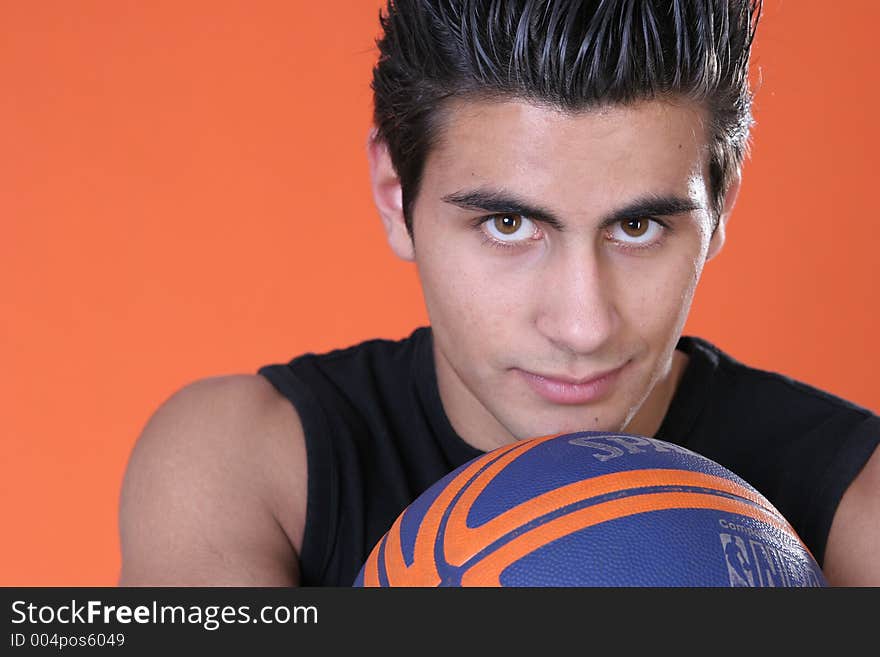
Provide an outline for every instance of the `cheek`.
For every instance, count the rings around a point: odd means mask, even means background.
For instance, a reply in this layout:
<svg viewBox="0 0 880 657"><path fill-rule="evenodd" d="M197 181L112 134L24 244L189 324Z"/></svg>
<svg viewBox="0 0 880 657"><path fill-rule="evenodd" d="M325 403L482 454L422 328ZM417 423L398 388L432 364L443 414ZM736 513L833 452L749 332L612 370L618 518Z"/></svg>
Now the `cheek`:
<svg viewBox="0 0 880 657"><path fill-rule="evenodd" d="M509 322L517 312L525 307L526 288L523 282L485 266L486 262L460 251L439 254L423 266L426 302L441 316L451 324L448 328L454 332L470 331L477 326L492 326L497 330Z"/></svg>
<svg viewBox="0 0 880 657"><path fill-rule="evenodd" d="M687 315L701 270L698 263L694 258L680 255L676 257L662 258L646 263L636 271L630 270L622 276L621 297L626 300L620 309L627 323L644 336L661 332L665 336L682 324ZM634 284L633 280L641 280L642 284Z"/></svg>
<svg viewBox="0 0 880 657"><path fill-rule="evenodd" d="M522 315L528 307L529 282L524 274L499 265L503 258L475 239L455 239L446 234L445 239L433 234L426 243L436 245L431 250L416 254L426 304L435 328L453 336L460 347L466 344L484 344L489 337L496 343L503 343L517 328L516 318Z"/></svg>

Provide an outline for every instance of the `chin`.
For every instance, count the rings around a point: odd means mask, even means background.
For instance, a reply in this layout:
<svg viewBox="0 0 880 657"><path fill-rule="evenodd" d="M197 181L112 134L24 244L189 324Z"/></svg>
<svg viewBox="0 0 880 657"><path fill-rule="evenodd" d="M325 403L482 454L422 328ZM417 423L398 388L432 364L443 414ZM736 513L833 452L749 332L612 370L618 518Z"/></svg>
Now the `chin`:
<svg viewBox="0 0 880 657"><path fill-rule="evenodd" d="M513 432L518 440L541 437L551 435L574 433L586 431L609 432L617 433L622 431L626 423L626 415L619 412L611 412L598 410L594 410L586 409L580 409L580 417L561 418L557 415L547 417L546 421L534 423L527 420L520 424L526 431Z"/></svg>

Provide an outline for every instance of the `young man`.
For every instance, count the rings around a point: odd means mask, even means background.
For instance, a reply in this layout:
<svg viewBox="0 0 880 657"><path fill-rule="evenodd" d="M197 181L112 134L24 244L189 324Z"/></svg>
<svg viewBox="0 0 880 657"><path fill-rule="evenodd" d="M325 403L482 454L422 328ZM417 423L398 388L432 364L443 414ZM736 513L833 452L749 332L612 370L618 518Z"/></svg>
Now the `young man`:
<svg viewBox="0 0 880 657"><path fill-rule="evenodd" d="M872 549L880 540L880 417L781 375L746 368L701 339L680 337L703 266L721 249L737 195L751 121L747 65L760 7L749 1L398 0L387 7L374 77L375 126L367 144L375 201L394 253L417 265L431 324L401 341L375 340L324 355L308 354L252 375L198 381L171 397L152 418L132 454L121 501L122 585L350 585L369 552L406 505L448 471L490 449L519 439L580 430L622 431L676 442L718 461L757 487L786 515L835 585L880 584L880 561Z"/></svg>

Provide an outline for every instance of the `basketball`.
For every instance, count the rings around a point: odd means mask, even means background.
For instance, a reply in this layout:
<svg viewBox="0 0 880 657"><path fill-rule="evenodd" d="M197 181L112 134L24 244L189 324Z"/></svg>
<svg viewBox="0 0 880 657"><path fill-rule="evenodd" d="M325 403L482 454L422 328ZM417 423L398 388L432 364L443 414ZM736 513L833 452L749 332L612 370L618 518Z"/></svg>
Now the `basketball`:
<svg viewBox="0 0 880 657"><path fill-rule="evenodd" d="M718 463L687 449L665 441L622 433L578 432L519 441L477 457L440 479L407 507L371 551L353 586L550 587L570 586L597 587L779 587L828 586L816 561L782 514L750 484Z"/></svg>

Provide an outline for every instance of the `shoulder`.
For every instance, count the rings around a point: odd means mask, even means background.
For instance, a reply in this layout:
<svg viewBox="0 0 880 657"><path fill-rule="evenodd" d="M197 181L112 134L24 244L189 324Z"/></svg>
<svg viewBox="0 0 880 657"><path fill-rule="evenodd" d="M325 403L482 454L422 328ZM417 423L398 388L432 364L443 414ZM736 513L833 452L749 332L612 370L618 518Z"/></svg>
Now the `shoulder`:
<svg viewBox="0 0 880 657"><path fill-rule="evenodd" d="M704 395L716 405L725 405L738 411L744 407L769 413L761 420L769 420L774 417L786 421L802 420L810 424L820 415L835 414L861 421L874 415L871 411L829 391L799 380L780 372L764 369L746 364L704 339L688 336L681 339L679 348L689 355L689 367L695 394Z"/></svg>
<svg viewBox="0 0 880 657"><path fill-rule="evenodd" d="M880 450L875 447L871 456L844 493L832 523L828 538L823 568L829 583L839 586L880 586L880 559L876 547L880 542ZM880 422L876 428L880 440Z"/></svg>
<svg viewBox="0 0 880 657"><path fill-rule="evenodd" d="M352 372L382 369L393 367L407 367L414 361L419 361L431 355L432 334L430 327L418 327L408 335L400 339L382 338L373 338L345 347L334 349L323 353L307 352L284 364L267 365L260 369L260 373L271 379L280 373L321 371L324 375L332 377L340 372L347 374Z"/></svg>
<svg viewBox="0 0 880 657"><path fill-rule="evenodd" d="M396 406L396 402L413 394L415 385L433 368L430 328L420 327L403 339L374 338L346 347L322 353L304 353L285 363L274 363L262 367L257 371L285 398L299 410L299 417L307 435L313 437L337 434L333 427L339 424L358 425L369 421L390 408Z"/></svg>
<svg viewBox="0 0 880 657"><path fill-rule="evenodd" d="M145 426L132 451L124 478L120 503L120 535L123 558L121 584L252 584L288 583L296 567L296 551L302 539L306 496L306 457L298 415L293 406L260 375L234 375L200 380L181 388L160 405Z"/></svg>

